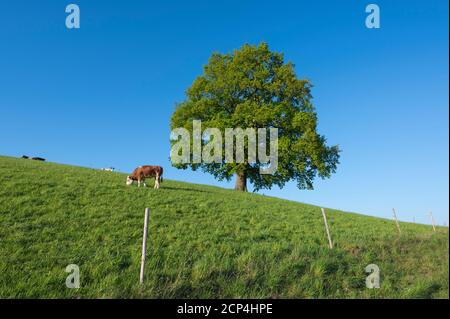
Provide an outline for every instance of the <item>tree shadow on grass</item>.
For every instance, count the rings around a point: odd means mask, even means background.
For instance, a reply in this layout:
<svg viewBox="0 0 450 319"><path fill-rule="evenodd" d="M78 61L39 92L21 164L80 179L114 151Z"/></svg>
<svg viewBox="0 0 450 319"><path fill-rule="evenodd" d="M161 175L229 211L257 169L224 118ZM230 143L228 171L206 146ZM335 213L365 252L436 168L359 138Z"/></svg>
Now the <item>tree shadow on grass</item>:
<svg viewBox="0 0 450 319"><path fill-rule="evenodd" d="M161 189L165 189L177 191L181 191L196 192L207 193L211 193L211 191L207 191L198 189L191 188L193 189L187 188L183 188L168 186L162 186L161 184Z"/></svg>

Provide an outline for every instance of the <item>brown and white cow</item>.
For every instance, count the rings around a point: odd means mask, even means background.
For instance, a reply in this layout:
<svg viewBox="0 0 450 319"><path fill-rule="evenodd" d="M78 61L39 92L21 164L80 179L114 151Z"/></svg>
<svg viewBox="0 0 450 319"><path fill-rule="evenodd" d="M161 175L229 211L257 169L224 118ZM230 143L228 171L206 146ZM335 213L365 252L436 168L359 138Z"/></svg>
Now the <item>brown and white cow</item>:
<svg viewBox="0 0 450 319"><path fill-rule="evenodd" d="M141 166L137 168L136 168L131 175L127 176L126 185L130 185L135 181L137 181L138 185L139 188L142 181L144 186L145 188L146 186L145 179L147 178L154 177L155 179L155 183L154 188L157 189L160 187L160 182L162 182L163 168L160 166Z"/></svg>

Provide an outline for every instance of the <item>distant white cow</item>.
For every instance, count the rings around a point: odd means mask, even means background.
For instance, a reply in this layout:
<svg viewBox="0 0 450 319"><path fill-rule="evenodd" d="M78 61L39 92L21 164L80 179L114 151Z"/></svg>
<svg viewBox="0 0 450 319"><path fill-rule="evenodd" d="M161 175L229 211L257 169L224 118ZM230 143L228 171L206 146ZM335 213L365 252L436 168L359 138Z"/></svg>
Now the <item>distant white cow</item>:
<svg viewBox="0 0 450 319"><path fill-rule="evenodd" d="M115 171L115 168L114 167L110 167L106 168L103 168L100 170L105 171L111 172Z"/></svg>

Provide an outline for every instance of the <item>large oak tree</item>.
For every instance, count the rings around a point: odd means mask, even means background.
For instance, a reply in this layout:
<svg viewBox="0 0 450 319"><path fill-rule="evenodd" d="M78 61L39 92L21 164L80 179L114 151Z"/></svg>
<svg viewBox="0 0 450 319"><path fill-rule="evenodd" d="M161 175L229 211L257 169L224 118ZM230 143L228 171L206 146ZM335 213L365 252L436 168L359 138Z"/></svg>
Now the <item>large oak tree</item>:
<svg viewBox="0 0 450 319"><path fill-rule="evenodd" d="M211 127L217 128L224 132L225 128L278 128L278 168L273 174L261 174L260 169L264 164L259 162L229 163L224 160L219 163L173 163L174 167L182 168L201 169L221 180L229 180L236 175L236 190L247 191L247 181L251 182L256 190L265 188L270 189L274 184L282 188L289 180L295 180L299 189L312 189L314 179L318 176L322 178L330 177L339 163L339 146L327 146L325 137L317 133L317 115L311 101L311 84L308 80L296 78L293 64L284 62L283 54L270 51L267 44L263 43L257 46L245 45L229 54L213 53L204 69L203 74L197 77L186 93L186 99L177 105L171 119L171 129L185 127L192 135L193 127L193 120L201 120L202 128ZM192 146L190 150L192 156Z"/></svg>

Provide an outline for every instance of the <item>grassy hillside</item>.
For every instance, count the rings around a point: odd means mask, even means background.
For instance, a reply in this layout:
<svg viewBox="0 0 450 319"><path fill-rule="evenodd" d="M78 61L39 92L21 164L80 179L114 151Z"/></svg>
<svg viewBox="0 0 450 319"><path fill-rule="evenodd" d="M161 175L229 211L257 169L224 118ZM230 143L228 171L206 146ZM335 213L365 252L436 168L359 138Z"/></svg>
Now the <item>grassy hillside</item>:
<svg viewBox="0 0 450 319"><path fill-rule="evenodd" d="M0 298L30 297L45 298L117 298L229 297L314 298L448 298L449 272L448 228L439 228L435 234L430 226L401 223L402 236L398 238L393 221L327 209L335 250L328 249L321 212L317 207L259 195L240 193L219 188L165 180L161 189L126 187L123 174L35 161L0 157ZM144 207L151 208L145 285L138 284ZM376 263L381 271L381 289L365 288L365 266ZM67 264L76 264L80 267L81 289L68 289L65 285Z"/></svg>

